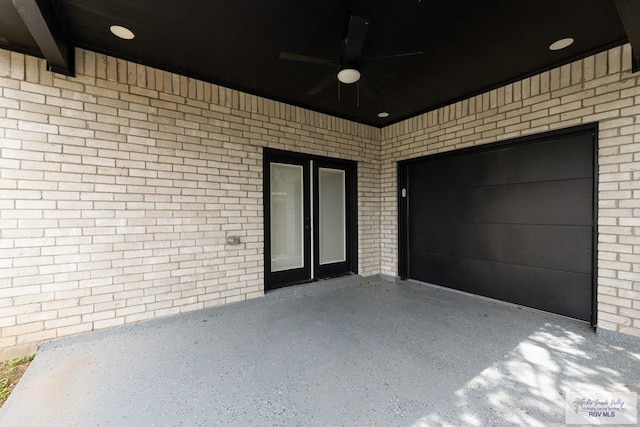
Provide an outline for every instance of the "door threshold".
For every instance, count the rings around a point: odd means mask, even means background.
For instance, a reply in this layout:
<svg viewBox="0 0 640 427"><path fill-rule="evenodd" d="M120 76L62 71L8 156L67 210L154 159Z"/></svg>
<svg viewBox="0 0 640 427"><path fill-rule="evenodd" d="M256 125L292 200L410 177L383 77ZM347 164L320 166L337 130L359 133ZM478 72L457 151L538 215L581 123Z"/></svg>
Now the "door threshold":
<svg viewBox="0 0 640 427"><path fill-rule="evenodd" d="M278 288L270 290L265 292L265 296L269 298L286 298L303 296L316 294L353 286L366 282L366 279L357 274L350 273L339 277L327 278L314 280Z"/></svg>
<svg viewBox="0 0 640 427"><path fill-rule="evenodd" d="M320 278L310 279L302 281L281 284L273 285L267 290L265 290L265 294L285 288L297 287L301 285L305 285L331 281L338 280L349 277L354 276L360 279L361 281L362 277L352 272L347 272Z"/></svg>

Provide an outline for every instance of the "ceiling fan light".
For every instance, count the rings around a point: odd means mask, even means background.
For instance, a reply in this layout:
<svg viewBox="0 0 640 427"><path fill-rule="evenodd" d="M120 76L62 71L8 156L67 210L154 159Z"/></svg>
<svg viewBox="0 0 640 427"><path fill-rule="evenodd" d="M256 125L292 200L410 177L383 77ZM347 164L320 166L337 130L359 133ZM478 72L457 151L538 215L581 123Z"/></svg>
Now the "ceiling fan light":
<svg viewBox="0 0 640 427"><path fill-rule="evenodd" d="M347 68L340 70L337 76L338 80L342 83L347 84L351 84L356 82L360 79L361 75L359 71L353 68Z"/></svg>

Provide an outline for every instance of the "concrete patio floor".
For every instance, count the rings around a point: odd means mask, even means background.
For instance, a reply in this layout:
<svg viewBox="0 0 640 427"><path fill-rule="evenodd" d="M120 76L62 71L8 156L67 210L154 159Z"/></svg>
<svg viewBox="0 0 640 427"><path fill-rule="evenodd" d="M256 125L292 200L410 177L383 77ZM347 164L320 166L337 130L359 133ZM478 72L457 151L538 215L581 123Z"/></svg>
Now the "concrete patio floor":
<svg viewBox="0 0 640 427"><path fill-rule="evenodd" d="M15 392L0 411L0 426L205 426L215 425L268 426L350 425L357 426L483 426L492 425L548 426L565 424L565 395L589 392L640 391L640 346L635 339L615 339L595 333L585 323L421 284L356 281L351 278L276 291L256 300L52 342L44 345Z"/></svg>

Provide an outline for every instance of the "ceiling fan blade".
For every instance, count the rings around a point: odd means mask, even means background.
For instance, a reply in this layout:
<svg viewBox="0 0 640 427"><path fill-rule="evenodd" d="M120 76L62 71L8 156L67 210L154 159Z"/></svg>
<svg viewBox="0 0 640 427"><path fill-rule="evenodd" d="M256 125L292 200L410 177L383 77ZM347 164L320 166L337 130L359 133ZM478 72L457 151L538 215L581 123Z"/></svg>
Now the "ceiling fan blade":
<svg viewBox="0 0 640 427"><path fill-rule="evenodd" d="M281 59L291 60L294 61L314 64L318 65L329 66L333 67L339 65L337 61L303 55L285 52L280 52L279 57Z"/></svg>
<svg viewBox="0 0 640 427"><path fill-rule="evenodd" d="M374 62L387 60L392 59L408 57L414 56L418 56L424 54L424 52L420 51L416 51L418 52L412 52L392 55L382 56L380 57L368 58L362 61L363 64L366 64Z"/></svg>
<svg viewBox="0 0 640 427"><path fill-rule="evenodd" d="M324 79L322 80L316 85L310 89L304 94L309 95L313 96L317 94L329 86L335 81L336 81L336 76L335 74L331 74Z"/></svg>
<svg viewBox="0 0 640 427"><path fill-rule="evenodd" d="M365 41L370 23L370 21L366 19L353 15L351 15L347 37L346 39L345 56L349 54L353 55L357 57L360 55Z"/></svg>

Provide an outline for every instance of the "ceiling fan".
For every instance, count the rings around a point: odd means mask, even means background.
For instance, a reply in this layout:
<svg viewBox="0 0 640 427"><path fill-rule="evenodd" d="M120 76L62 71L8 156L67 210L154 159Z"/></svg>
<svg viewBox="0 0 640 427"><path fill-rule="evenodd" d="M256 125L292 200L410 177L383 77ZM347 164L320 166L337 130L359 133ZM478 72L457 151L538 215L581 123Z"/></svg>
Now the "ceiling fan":
<svg viewBox="0 0 640 427"><path fill-rule="evenodd" d="M377 88L368 78L362 78L361 70L365 67L371 66L377 62L397 58L421 55L423 51L369 58L361 58L361 54L371 21L351 14L347 36L345 40L345 49L343 55L337 60L326 59L286 52L280 52L279 58L289 60L331 67L338 71L331 74L307 91L305 95L315 95L331 85L337 77L338 83L349 84L359 82L365 92L373 98L380 92Z"/></svg>

